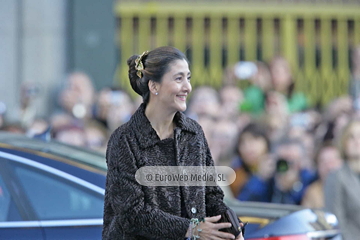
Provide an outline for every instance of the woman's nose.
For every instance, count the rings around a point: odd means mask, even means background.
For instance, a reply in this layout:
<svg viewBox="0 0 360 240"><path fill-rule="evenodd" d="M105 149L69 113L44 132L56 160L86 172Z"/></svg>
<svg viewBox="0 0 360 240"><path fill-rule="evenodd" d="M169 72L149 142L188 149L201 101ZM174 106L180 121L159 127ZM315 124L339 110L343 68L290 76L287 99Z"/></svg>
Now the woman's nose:
<svg viewBox="0 0 360 240"><path fill-rule="evenodd" d="M185 89L189 94L192 90L192 87L190 81L185 81L184 87L184 91Z"/></svg>

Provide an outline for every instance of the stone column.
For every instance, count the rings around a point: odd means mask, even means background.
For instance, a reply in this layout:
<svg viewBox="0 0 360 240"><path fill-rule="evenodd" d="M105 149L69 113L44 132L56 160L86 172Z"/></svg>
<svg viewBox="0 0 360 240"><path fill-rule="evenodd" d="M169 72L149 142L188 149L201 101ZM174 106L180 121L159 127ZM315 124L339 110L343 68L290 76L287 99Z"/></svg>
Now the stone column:
<svg viewBox="0 0 360 240"><path fill-rule="evenodd" d="M47 116L50 112L54 96L53 90L57 83L63 79L66 71L66 5L67 1L63 0L0 0L0 7L0 101L4 101L8 107L7 118L10 121L16 121L20 120L20 87L22 83L30 82L39 88L38 96L34 102L37 116Z"/></svg>

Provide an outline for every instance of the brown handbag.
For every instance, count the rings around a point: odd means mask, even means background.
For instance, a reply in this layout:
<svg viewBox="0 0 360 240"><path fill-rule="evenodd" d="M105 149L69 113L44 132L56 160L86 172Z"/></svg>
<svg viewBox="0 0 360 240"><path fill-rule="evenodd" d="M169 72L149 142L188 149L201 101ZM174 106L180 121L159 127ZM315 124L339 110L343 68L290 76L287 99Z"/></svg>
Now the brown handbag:
<svg viewBox="0 0 360 240"><path fill-rule="evenodd" d="M225 228L219 230L221 231L226 232L233 234L236 237L238 237L241 232L244 237L245 231L245 227L247 224L246 222L241 228L240 224L243 221L241 221L236 214L232 209L228 208L226 212L222 214L221 213L221 218L218 222L220 223L225 222L229 222L233 225L229 228Z"/></svg>

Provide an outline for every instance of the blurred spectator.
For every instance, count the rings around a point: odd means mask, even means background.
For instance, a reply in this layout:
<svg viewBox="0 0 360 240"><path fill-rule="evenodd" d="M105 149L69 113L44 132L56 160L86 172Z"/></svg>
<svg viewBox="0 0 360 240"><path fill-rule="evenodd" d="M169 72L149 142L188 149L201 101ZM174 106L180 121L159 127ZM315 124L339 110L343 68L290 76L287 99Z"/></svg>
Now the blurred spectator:
<svg viewBox="0 0 360 240"><path fill-rule="evenodd" d="M303 144L305 149L305 156L302 162L301 168L302 167L303 169L307 169L311 171L316 171L316 163L314 162L315 146L315 139L313 134L307 131L300 136L299 140L302 141Z"/></svg>
<svg viewBox="0 0 360 240"><path fill-rule="evenodd" d="M40 92L40 88L37 84L29 82L23 82L20 87L20 93L21 115L21 123L24 128L26 128L30 126L33 122L37 116L37 105L35 104L35 100L36 100Z"/></svg>
<svg viewBox="0 0 360 240"><path fill-rule="evenodd" d="M313 132L320 125L323 120L322 116L317 110L313 109L308 109L308 110L301 112L294 113L290 115L289 123L292 128L300 128L308 132Z"/></svg>
<svg viewBox="0 0 360 240"><path fill-rule="evenodd" d="M263 127L256 123L251 123L247 126L246 126L240 134L237 143L236 150L237 156L233 159L232 167L235 171L236 175L236 179L230 186L234 196L240 200L251 201L260 201L264 202L269 201L270 188L269 187L269 180L273 177L275 166L273 159L269 156L270 146L270 142Z"/></svg>
<svg viewBox="0 0 360 240"><path fill-rule="evenodd" d="M286 100L285 96L280 93L273 91L269 91L266 95L265 109L265 113L263 114L262 118L267 128L269 137L271 142L275 142L278 141L285 136L287 130L289 125L289 112L287 107Z"/></svg>
<svg viewBox="0 0 360 240"><path fill-rule="evenodd" d="M212 126L213 128L212 133L210 137L210 143L209 145L212 156L214 160L215 165L224 166L230 166L234 153L233 148L234 150L235 145L234 143L237 136L237 128L236 124L232 121L223 119L217 122Z"/></svg>
<svg viewBox="0 0 360 240"><path fill-rule="evenodd" d="M313 160L314 158L315 145L316 143L315 138L313 133L309 131L307 131L307 128L297 125L293 125L292 123L289 127L289 130L287 134L289 138L293 139L297 139L302 142L303 145L305 150L304 153L304 158L302 161L301 167L307 169L312 170L316 170L315 168L315 164Z"/></svg>
<svg viewBox="0 0 360 240"><path fill-rule="evenodd" d="M212 145L211 140L212 142L212 134L214 127L216 124L217 123L216 120L208 116L200 116L197 121L199 123L203 130L207 141L210 147Z"/></svg>
<svg viewBox="0 0 360 240"><path fill-rule="evenodd" d="M244 101L241 103L240 108L242 112L249 112L256 116L260 114L264 111L265 103L265 93L272 89L272 85L271 76L269 68L267 64L263 62L257 62L252 64L256 65L252 75L249 78L251 85L244 90ZM238 77L241 77L241 73L238 73ZM241 65L238 66L241 67Z"/></svg>
<svg viewBox="0 0 360 240"><path fill-rule="evenodd" d="M360 120L354 120L347 125L339 139L340 152L344 160L343 166L338 170L332 173L330 173L326 179L325 186L325 204L326 210L334 213L338 219L344 240L350 240L357 239L360 235L360 203L359 199L360 193Z"/></svg>
<svg viewBox="0 0 360 240"><path fill-rule="evenodd" d="M129 95L124 91L120 88L113 87L109 88L105 88L100 91L96 102L95 111L95 118L105 126L109 128L111 132L124 123L128 121L134 110L134 105Z"/></svg>
<svg viewBox="0 0 360 240"><path fill-rule="evenodd" d="M93 106L95 99L95 92L93 84L89 76L84 73L80 72L71 73L66 81L66 84L64 88L60 93L59 98L59 102L62 108L68 113L79 119L87 119L92 117Z"/></svg>
<svg viewBox="0 0 360 240"><path fill-rule="evenodd" d="M122 91L113 91L112 90L111 95L112 100L107 112L106 120L109 131L112 132L121 125L127 122L130 118L135 110L134 105L130 97L126 92Z"/></svg>
<svg viewBox="0 0 360 240"><path fill-rule="evenodd" d="M352 103L353 109L357 111L358 113L360 110L360 45L355 48L354 48L351 56L351 60L352 70L351 77L349 85L349 92L352 99Z"/></svg>
<svg viewBox="0 0 360 240"><path fill-rule="evenodd" d="M311 184L309 186L306 190L302 201L302 205L309 208L325 208L324 193L323 189L325 180L327 176L330 172L340 168L343 162L339 151L336 147L329 143L325 143L325 144L321 146L315 158L316 165L318 170L318 175L319 179Z"/></svg>
<svg viewBox="0 0 360 240"><path fill-rule="evenodd" d="M338 138L343 129L349 122L353 113L352 109L351 98L348 96L344 96L336 99L329 103L325 110L324 114L324 122L321 124L325 125L325 130L323 138L323 141L333 140Z"/></svg>
<svg viewBox="0 0 360 240"><path fill-rule="evenodd" d="M315 173L312 172L307 169L302 169L302 162L305 156L305 149L302 142L296 139L282 139L276 146L274 152L276 156L276 172L273 181L271 193L271 202L277 203L294 204L300 204L302 200L305 189L314 181L316 177Z"/></svg>
<svg viewBox="0 0 360 240"><path fill-rule="evenodd" d="M2 128L5 122L5 119L4 119L7 108L5 103L1 101L0 102L0 128Z"/></svg>
<svg viewBox="0 0 360 240"><path fill-rule="evenodd" d="M187 115L195 120L199 119L199 117L203 115L211 117L215 119L219 118L220 103L220 99L219 94L214 88L207 86L201 86L194 90L190 99Z"/></svg>
<svg viewBox="0 0 360 240"><path fill-rule="evenodd" d="M4 131L20 134L24 134L26 131L27 130L23 128L21 124L21 123L16 122L8 123L5 122L3 126L0 129L0 131Z"/></svg>
<svg viewBox="0 0 360 240"><path fill-rule="evenodd" d="M308 107L308 101L306 97L303 93L299 92L295 92L295 82L294 82L289 63L286 59L280 56L276 56L271 60L270 65L270 69L272 80L273 90L283 94L287 98L288 108L290 112L296 112L304 110Z"/></svg>
<svg viewBox="0 0 360 240"><path fill-rule="evenodd" d="M109 132L108 131L103 125L98 122L94 120L86 124L84 131L85 139L85 144L87 148L98 151L104 153L106 152L106 149Z"/></svg>
<svg viewBox="0 0 360 240"><path fill-rule="evenodd" d="M27 129L26 134L27 135L30 137L35 137L33 136L37 135L44 133L49 127L49 123L46 120L41 118L36 118L32 123Z"/></svg>
<svg viewBox="0 0 360 240"><path fill-rule="evenodd" d="M77 126L72 125L70 126L65 126L57 131L55 134L54 139L60 142L67 144L81 147L85 147L86 145L86 137L83 129L82 128Z"/></svg>
<svg viewBox="0 0 360 240"><path fill-rule="evenodd" d="M67 113L54 113L50 118L50 124L54 133L56 133L61 129L62 129L68 126L72 126L79 125L76 123L76 119L72 118L74 117Z"/></svg>
<svg viewBox="0 0 360 240"><path fill-rule="evenodd" d="M239 104L242 102L243 98L243 94L241 90L236 86L227 85L229 86L224 86L219 92L221 103L219 117L224 119L235 120L239 115Z"/></svg>

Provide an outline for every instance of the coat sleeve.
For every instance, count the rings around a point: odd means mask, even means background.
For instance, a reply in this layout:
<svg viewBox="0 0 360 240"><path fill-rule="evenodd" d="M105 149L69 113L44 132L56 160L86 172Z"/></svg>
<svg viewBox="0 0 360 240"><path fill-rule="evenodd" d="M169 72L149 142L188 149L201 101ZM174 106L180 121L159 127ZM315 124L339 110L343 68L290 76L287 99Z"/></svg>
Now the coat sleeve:
<svg viewBox="0 0 360 240"><path fill-rule="evenodd" d="M227 208L224 202L223 203L224 194L220 187L218 186L206 186L205 195L206 212L207 216L214 216L219 215L225 212L226 212ZM206 166L214 166L214 162L207 142L205 137L203 134L204 143L206 151Z"/></svg>
<svg viewBox="0 0 360 240"><path fill-rule="evenodd" d="M105 199L109 204L113 212L113 216L110 225L120 226L126 234L134 236L143 236L148 238L165 239L184 239L189 225L190 220L167 213L148 203L144 197L143 186L138 183L135 178L135 174L138 169L136 164L136 160L131 150L127 139L113 134L109 142L106 156L107 160L108 168ZM111 226L108 230L111 231Z"/></svg>

